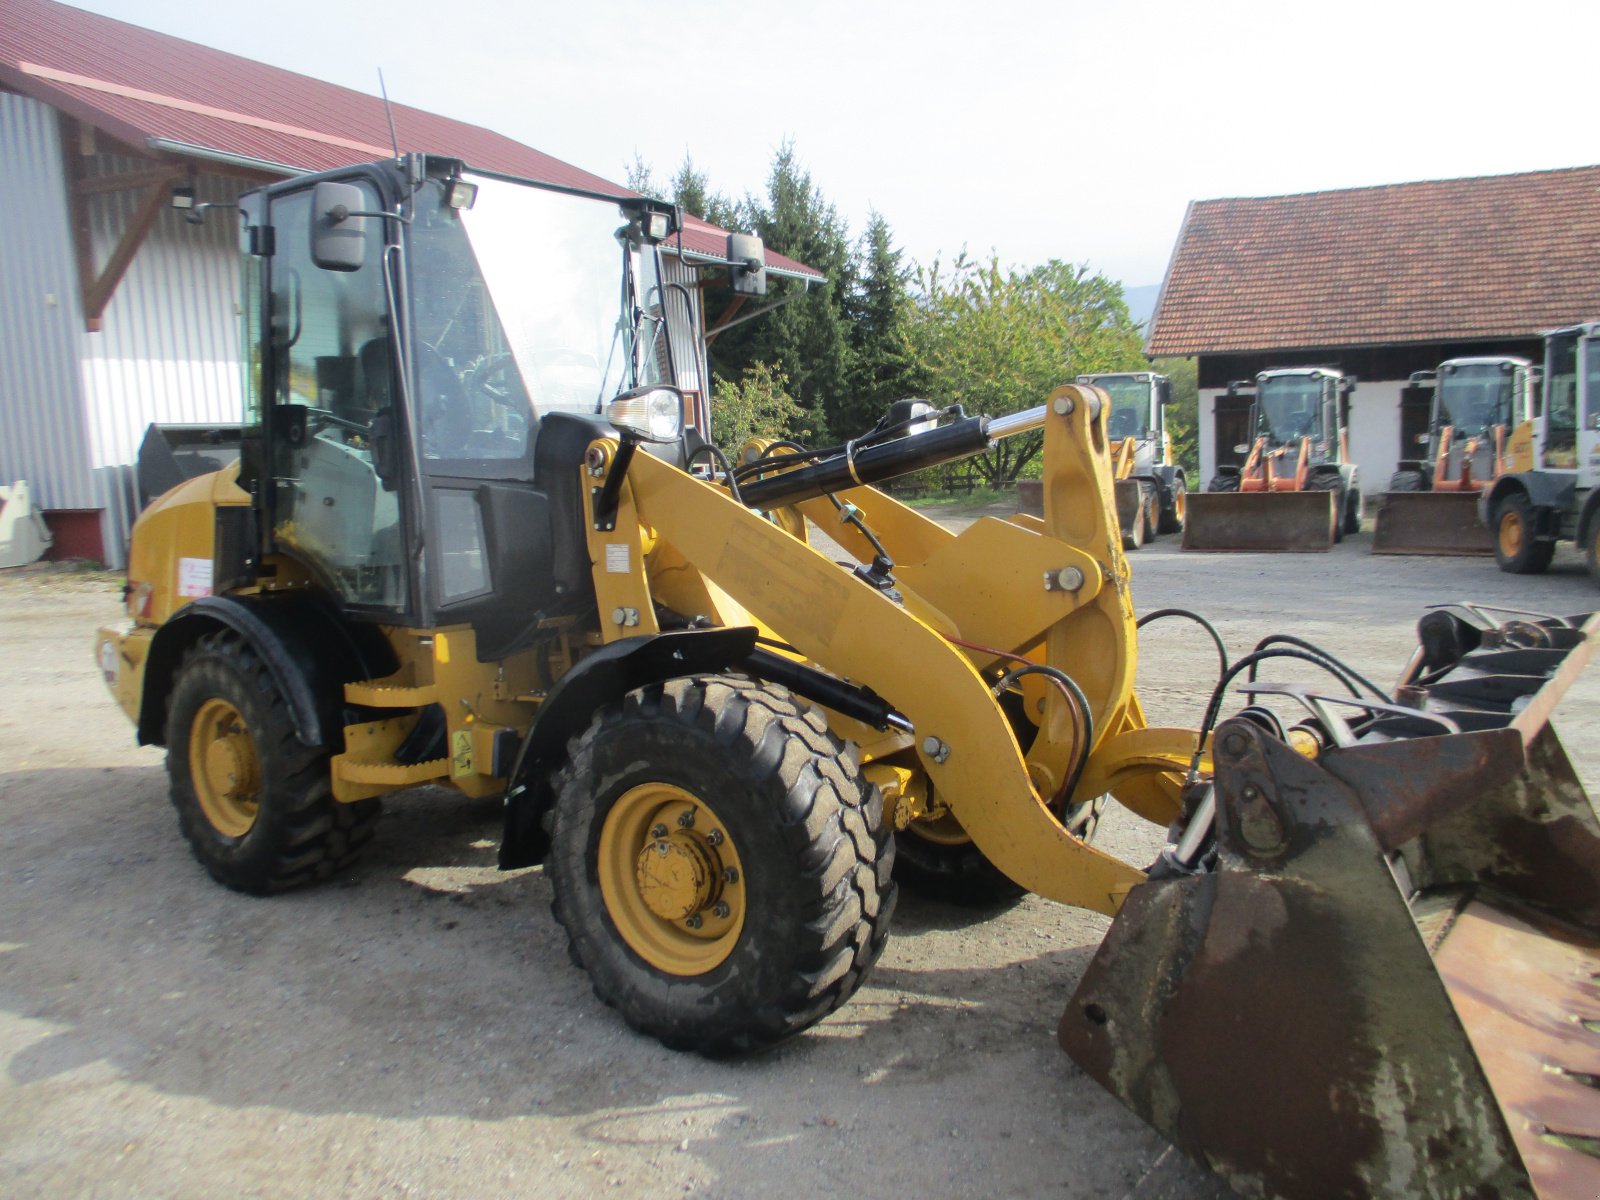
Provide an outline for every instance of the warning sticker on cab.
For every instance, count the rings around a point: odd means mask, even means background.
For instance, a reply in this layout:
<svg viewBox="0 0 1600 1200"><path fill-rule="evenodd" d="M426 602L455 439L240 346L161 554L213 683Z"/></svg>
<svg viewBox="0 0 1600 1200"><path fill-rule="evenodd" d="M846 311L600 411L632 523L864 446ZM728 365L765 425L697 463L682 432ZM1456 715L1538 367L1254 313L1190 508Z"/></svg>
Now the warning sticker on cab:
<svg viewBox="0 0 1600 1200"><path fill-rule="evenodd" d="M178 593L180 597L193 598L211 596L213 589L213 562L209 559L183 557L179 560L178 583Z"/></svg>
<svg viewBox="0 0 1600 1200"><path fill-rule="evenodd" d="M605 568L607 573L626 574L630 572L630 547L628 543L607 543L605 547Z"/></svg>

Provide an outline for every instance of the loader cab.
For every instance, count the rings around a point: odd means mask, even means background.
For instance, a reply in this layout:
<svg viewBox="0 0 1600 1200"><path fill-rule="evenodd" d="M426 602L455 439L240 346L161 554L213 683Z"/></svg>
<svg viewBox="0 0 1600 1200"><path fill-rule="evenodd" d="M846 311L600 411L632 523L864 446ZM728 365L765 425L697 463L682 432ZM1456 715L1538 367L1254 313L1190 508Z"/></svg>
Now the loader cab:
<svg viewBox="0 0 1600 1200"><path fill-rule="evenodd" d="M1140 440L1159 439L1164 435L1164 405L1171 402L1171 384L1168 378L1159 374L1141 372L1080 375L1075 382L1099 388L1107 393L1111 401L1110 413L1107 422L1108 435L1115 440L1134 437Z"/></svg>
<svg viewBox="0 0 1600 1200"><path fill-rule="evenodd" d="M473 624L481 656L506 654L545 616L585 605L590 568L584 551L578 483L583 454L595 436L616 436L603 414L609 401L635 389L659 387L677 396L676 431L683 419L666 312L674 293L664 282L658 245L672 230L674 212L656 202L588 193L469 170L454 160L412 157L277 184L246 197L245 305L247 438L240 479L254 497L256 568L265 578L303 576L351 614L402 625Z"/></svg>
<svg viewBox="0 0 1600 1200"><path fill-rule="evenodd" d="M1484 357L1447 360L1438 370L1431 425L1435 437L1445 428L1452 428L1459 439L1491 435L1496 426L1507 429L1528 417L1531 389L1537 373L1527 360L1513 357Z"/></svg>
<svg viewBox="0 0 1600 1200"><path fill-rule="evenodd" d="M1600 323L1585 323L1545 334L1545 365L1542 409L1535 423L1536 459L1544 470L1577 471L1581 487L1593 487L1600 467L1600 371Z"/></svg>
<svg viewBox="0 0 1600 1200"><path fill-rule="evenodd" d="M1322 461L1342 461L1343 408L1345 399L1354 386L1354 381L1337 371L1322 368L1273 370L1260 373L1256 378L1255 425L1257 436L1265 438L1269 448L1298 444L1301 439L1311 439L1313 458Z"/></svg>

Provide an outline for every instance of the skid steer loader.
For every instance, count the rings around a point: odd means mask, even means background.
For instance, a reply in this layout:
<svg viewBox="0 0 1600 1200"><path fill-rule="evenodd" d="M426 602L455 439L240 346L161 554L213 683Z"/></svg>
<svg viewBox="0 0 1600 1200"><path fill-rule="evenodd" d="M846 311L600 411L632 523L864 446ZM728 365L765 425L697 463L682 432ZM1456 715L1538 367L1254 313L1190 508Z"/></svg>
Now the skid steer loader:
<svg viewBox="0 0 1600 1200"><path fill-rule="evenodd" d="M1494 543L1476 514L1478 494L1508 470L1510 431L1532 418L1540 372L1525 359L1501 356L1451 359L1434 371L1413 373L1412 386L1434 385L1428 431L1418 436L1418 442L1431 450L1429 459L1402 459L1385 495L1374 526L1372 553L1475 555L1493 554Z"/></svg>
<svg viewBox="0 0 1600 1200"><path fill-rule="evenodd" d="M1184 550L1309 552L1326 551L1347 533L1359 532L1363 508L1357 468L1349 461L1347 426L1348 399L1356 380L1327 368L1287 368L1260 372L1253 381L1236 381L1228 386L1229 396L1255 391L1251 418L1257 434L1250 445L1235 448L1248 456L1242 467L1223 466L1208 483L1205 491L1191 499L1183 544Z"/></svg>
<svg viewBox="0 0 1600 1200"><path fill-rule="evenodd" d="M99 631L98 662L144 743L163 744L178 823L202 867L227 887L263 894L324 878L350 862L373 831L382 795L423 782L505 800L501 866L543 865L574 961L631 1026L673 1047L726 1056L797 1035L850 998L886 943L901 847L919 848L917 885L954 890L993 880L1117 918L1062 1022L1061 1039L1086 1069L1172 1139L1252 1195L1561 1195L1552 1178L1591 1179L1600 922L1600 824L1547 719L1590 653L1600 620L1443 609L1424 618L1418 653L1391 694L1296 638L1272 638L1225 668L1198 728L1148 727L1133 687L1137 642L1128 568L1119 545L1102 393L1066 384L1031 411L994 419L905 402L866 435L834 448L755 440L732 463L685 428L701 411L680 391L659 256L675 215L655 202L536 185L433 158L410 158L278 183L243 198L247 408L239 462L164 493L135 526L123 624ZM985 519L956 536L870 486L1043 426L1044 516ZM1147 870L1092 844L1105 796L1171 832ZM1255 678L1262 663L1291 664L1329 682L1320 690ZM824 527L853 559L842 567L808 545L810 527ZM1230 684L1257 701L1218 724Z"/></svg>
<svg viewBox="0 0 1600 1200"><path fill-rule="evenodd" d="M1187 506L1187 482L1184 470L1173 462L1171 437L1165 426L1165 409L1172 401L1171 382L1166 376L1148 372L1078 375L1076 383L1101 388L1110 401L1108 432L1113 444L1112 456L1117 515L1124 549L1138 549L1157 534L1182 533Z"/></svg>

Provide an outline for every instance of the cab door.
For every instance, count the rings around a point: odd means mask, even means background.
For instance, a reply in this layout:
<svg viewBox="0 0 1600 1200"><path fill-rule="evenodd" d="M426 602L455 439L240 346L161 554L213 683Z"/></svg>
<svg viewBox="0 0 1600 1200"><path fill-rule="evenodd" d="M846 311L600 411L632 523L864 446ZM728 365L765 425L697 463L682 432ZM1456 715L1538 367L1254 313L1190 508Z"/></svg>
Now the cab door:
<svg viewBox="0 0 1600 1200"><path fill-rule="evenodd" d="M388 615L406 612L412 589L408 573L399 446L401 419L392 332L395 327L385 283L385 219L364 217L358 228L363 243L357 265L332 269L317 265L312 254L315 186L270 193L266 219L272 229L262 353L265 363L263 485L267 551L298 559L345 609ZM353 177L365 211L376 212L385 207L372 181Z"/></svg>

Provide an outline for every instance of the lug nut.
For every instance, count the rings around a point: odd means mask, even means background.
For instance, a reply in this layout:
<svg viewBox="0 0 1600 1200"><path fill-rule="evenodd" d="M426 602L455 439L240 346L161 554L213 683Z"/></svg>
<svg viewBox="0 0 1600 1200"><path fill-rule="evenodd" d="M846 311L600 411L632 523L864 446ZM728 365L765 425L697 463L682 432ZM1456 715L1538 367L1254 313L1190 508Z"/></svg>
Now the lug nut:
<svg viewBox="0 0 1600 1200"><path fill-rule="evenodd" d="M685 920L685 925L691 929L698 929L702 927L703 921L700 915L698 913L688 916Z"/></svg>
<svg viewBox="0 0 1600 1200"><path fill-rule="evenodd" d="M730 866L726 868L723 873L723 878L726 883L731 884L737 883L739 879L739 874L738 869Z"/></svg>
<svg viewBox="0 0 1600 1200"><path fill-rule="evenodd" d="M731 910L727 903L719 901L713 907L713 915L719 919L726 919L730 914Z"/></svg>
<svg viewBox="0 0 1600 1200"><path fill-rule="evenodd" d="M677 823L680 827L685 829L693 827L695 820L693 809L682 812L677 819Z"/></svg>
<svg viewBox="0 0 1600 1200"><path fill-rule="evenodd" d="M715 847L721 845L725 840L722 832L718 829L713 829L707 835L707 842L710 846Z"/></svg>
<svg viewBox="0 0 1600 1200"><path fill-rule="evenodd" d="M657 824L651 830L651 837L657 839L662 839L667 837L669 832L668 827L663 824Z"/></svg>

